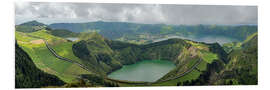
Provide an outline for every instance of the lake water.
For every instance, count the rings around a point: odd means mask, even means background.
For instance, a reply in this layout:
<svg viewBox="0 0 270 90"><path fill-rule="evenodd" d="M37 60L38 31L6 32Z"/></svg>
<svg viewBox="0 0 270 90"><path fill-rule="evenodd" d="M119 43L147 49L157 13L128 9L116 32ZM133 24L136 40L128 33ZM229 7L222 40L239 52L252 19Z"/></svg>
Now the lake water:
<svg viewBox="0 0 270 90"><path fill-rule="evenodd" d="M139 62L138 62L134 64L129 65L125 65L120 69L116 71L115 71L108 75L109 78L121 80L136 81L140 81L153 82L159 79L166 74L171 70L175 68L176 67L173 62L165 60L144 60Z"/></svg>
<svg viewBox="0 0 270 90"><path fill-rule="evenodd" d="M188 39L194 41L201 42L210 43L214 43L216 42L220 44L221 45L223 45L225 43L229 43L237 41L239 41L233 38L221 36L208 35L210 36L199 37L201 38L192 37L188 37L176 36L170 36L166 38L157 39L152 42L157 42L170 39L173 38Z"/></svg>
<svg viewBox="0 0 270 90"><path fill-rule="evenodd" d="M75 41L79 39L75 37L68 37L70 38L65 38L72 41Z"/></svg>

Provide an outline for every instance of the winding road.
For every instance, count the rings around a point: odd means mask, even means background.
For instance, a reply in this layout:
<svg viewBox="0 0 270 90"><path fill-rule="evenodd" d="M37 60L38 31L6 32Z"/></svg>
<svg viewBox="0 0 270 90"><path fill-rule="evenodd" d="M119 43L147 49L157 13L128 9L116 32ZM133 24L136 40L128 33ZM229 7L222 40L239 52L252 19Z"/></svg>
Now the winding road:
<svg viewBox="0 0 270 90"><path fill-rule="evenodd" d="M61 60L62 60L72 63L76 64L80 67L88 71L88 72L92 72L88 69L86 69L88 68L79 63L74 61L74 60L69 59L58 55L49 45L47 41L43 39L44 43L45 41L46 46L53 55L57 58Z"/></svg>
<svg viewBox="0 0 270 90"><path fill-rule="evenodd" d="M177 75L177 77L170 78L163 80L157 81L160 82L167 81L179 78L184 76L192 71L196 68L197 68L197 67L202 61L202 59L199 59L196 64L191 67L190 69L179 75Z"/></svg>

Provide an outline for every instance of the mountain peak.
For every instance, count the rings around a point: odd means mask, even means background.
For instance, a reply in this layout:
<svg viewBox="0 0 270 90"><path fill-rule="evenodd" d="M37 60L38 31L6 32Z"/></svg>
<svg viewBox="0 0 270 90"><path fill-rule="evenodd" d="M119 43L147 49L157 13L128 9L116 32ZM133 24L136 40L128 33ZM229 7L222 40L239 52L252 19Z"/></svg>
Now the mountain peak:
<svg viewBox="0 0 270 90"><path fill-rule="evenodd" d="M24 32L28 33L38 31L44 29L49 29L46 24L41 23L35 20L31 21L30 21L20 24L21 25L16 25L16 27L15 27L17 31Z"/></svg>
<svg viewBox="0 0 270 90"><path fill-rule="evenodd" d="M39 22L35 20L31 21L30 21L20 24L20 25L33 26L47 26L47 25Z"/></svg>

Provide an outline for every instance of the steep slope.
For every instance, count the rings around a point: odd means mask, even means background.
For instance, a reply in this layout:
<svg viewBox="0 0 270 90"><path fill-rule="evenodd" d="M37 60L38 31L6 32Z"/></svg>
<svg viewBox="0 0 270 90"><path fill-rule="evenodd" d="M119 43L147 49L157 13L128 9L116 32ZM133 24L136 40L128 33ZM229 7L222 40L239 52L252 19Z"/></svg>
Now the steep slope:
<svg viewBox="0 0 270 90"><path fill-rule="evenodd" d="M174 61L177 56L181 51L182 48L187 46L188 45L184 40L176 39L171 39L166 41L154 43L146 45L139 45L131 44L123 42L116 41L112 41L104 38L100 35L96 33L93 33L85 35L81 35L82 40L78 42L73 45L73 53L83 61L86 65L87 66L95 66L95 70L99 70L96 72L101 72L105 74L113 71L122 67L122 65L131 64L135 63L141 60L169 60Z"/></svg>
<svg viewBox="0 0 270 90"><path fill-rule="evenodd" d="M29 56L24 50L19 47L17 43L15 45L15 68L16 72L15 77L15 87L18 88L36 88L48 86L60 86L64 85L65 82L64 82L57 77L53 75L46 73L37 68L30 57Z"/></svg>
<svg viewBox="0 0 270 90"><path fill-rule="evenodd" d="M254 33L254 34L250 36L242 43L241 48L242 49L236 49L232 50L228 57L229 60L230 58L230 62L226 65L226 67L220 74L220 78L218 82L215 84L237 84L254 85L258 84L258 37L257 33Z"/></svg>
<svg viewBox="0 0 270 90"><path fill-rule="evenodd" d="M62 80L68 83L76 81L77 75L84 74L91 74L91 72L89 72L83 69L77 65L73 63L68 62L57 58L49 51L45 44L45 43L43 40L49 41L48 42L51 46L56 47L63 44L69 43L71 43L66 40L62 38L54 36L50 34L50 31L46 30L42 29L44 30L35 31L37 32L25 33L16 31L15 33L18 44L25 52L27 52L30 57L33 61L36 66L43 71L57 76ZM68 51L69 50L68 47L58 48L63 50L68 52L61 52L60 54L63 55L63 53L66 55L64 56L68 55L71 57L72 53L73 55L72 51ZM71 50L71 46L70 49Z"/></svg>
<svg viewBox="0 0 270 90"><path fill-rule="evenodd" d="M224 46L222 46L227 53L229 53L233 50L236 49L240 49L241 48L241 44L243 43L240 42L234 42L230 43L226 43L222 45Z"/></svg>
<svg viewBox="0 0 270 90"><path fill-rule="evenodd" d="M39 68L44 71L57 76L64 81L69 83L78 82L76 80L77 76L84 74L90 74L99 75L96 77L102 78L106 81L117 83L121 83L110 79L107 80L107 74L122 67L124 65L133 64L142 60L166 60L173 61L177 67L162 78L156 82L150 85L174 85L181 83L185 83L180 85L186 85L185 82L194 80L198 80L200 76L204 75L206 72L211 74L209 75L214 75L219 72L220 69L223 68L224 64L227 60L227 56L225 52L220 45L216 43L212 44L207 44L188 40L178 39L171 39L144 45L139 45L123 42L110 40L105 38L99 34L95 32L89 33L80 33L78 36L79 40L72 42L66 40L66 39L52 35L50 30L40 30L35 32L30 33L16 32L16 38L19 44L29 55L37 66ZM68 58L83 65L88 68L90 72L86 71L75 64L61 60L55 57L46 47L44 42L42 39L46 40L49 44L54 50L57 54L63 57ZM142 84L144 85L148 85L150 84ZM128 84L133 85L134 83Z"/></svg>
<svg viewBox="0 0 270 90"><path fill-rule="evenodd" d="M171 71L166 75L155 83L151 85L175 85L180 82L183 83L187 81L197 80L202 74L209 73L208 75L214 75L218 73L224 66L227 61L227 54L220 45L216 43L212 44L207 44L188 40L176 39L171 39L159 42L144 45L140 45L132 44L124 42L109 40L96 33L90 33L92 34L87 34L79 41L73 44L73 53L85 62L87 66L95 66L97 72L102 72L101 75L107 74L123 66L121 65L133 64L142 60L166 60L173 61L177 67ZM210 76L206 77L209 78ZM209 83L209 81L206 82Z"/></svg>
<svg viewBox="0 0 270 90"><path fill-rule="evenodd" d="M236 33L241 35L237 36L233 36L241 39L257 30L255 26L237 26L233 27L219 26L215 27L201 25L197 26L171 26L156 24L158 25L151 25L111 22L109 26L112 29L108 29L108 23L104 22L100 22L83 24L84 27L79 28L95 29L99 30L90 30L92 33L86 32L76 33L65 30L53 30L41 23L34 21L17 26L26 26L28 28L17 28L15 33L18 44L29 56L29 58L33 60L33 64L39 69L45 72L56 76L67 83L65 87L80 86L108 86L149 85L200 85L225 84L257 84L257 33L250 36L242 43L238 44L225 45L227 53L223 49L218 43L214 43L210 44L182 39L170 39L141 45L118 41L111 40L125 35L134 34L135 36L142 33L152 35L160 34L164 35L174 33L183 29L188 29L192 31L183 30L183 33L193 32L192 35L204 36L196 33L207 32L207 33L224 35L231 34L232 30L237 30ZM167 74L155 82L139 82L125 81L109 79L107 75L113 71L118 69L125 65L137 63L142 60L168 60L174 62L176 68L172 70ZM48 44L58 55L72 60L71 63L53 56L55 55L47 48L44 40L48 41ZM79 40L74 41L70 41L64 38L72 36L79 37ZM84 66L89 70L86 70L76 64L72 62L76 62ZM131 28L123 29L123 27L129 26ZM119 30L120 34L112 30ZM109 37L109 39L103 37L102 35ZM210 27L213 31L208 31ZM221 31L218 31L213 30L214 29L217 29ZM247 34L242 35L245 31ZM78 77L83 79L78 80ZM89 27L88 24L92 24ZM26 70L22 70L24 73Z"/></svg>
<svg viewBox="0 0 270 90"><path fill-rule="evenodd" d="M222 56L223 52L224 52L222 48L216 48L219 46L215 46L219 44L206 44L187 40L185 41L191 45L189 47L185 47L177 57L175 62L176 62L177 67L171 71L159 80L154 84L153 85L179 85L188 85L188 83L192 82L196 82L198 86L199 85L209 84L209 80L208 78L212 75L217 74L224 66L224 61L222 58L225 56ZM201 76L205 76L207 78L202 79ZM204 83L200 83L197 81L204 81ZM217 50L215 51L212 50Z"/></svg>
<svg viewBox="0 0 270 90"><path fill-rule="evenodd" d="M109 47L105 41L105 38L104 38L100 35L96 33L83 33L79 36L81 40L74 44L73 44L72 48L74 55L80 58L83 64L85 64L85 66L88 66L91 70L105 76L106 74L107 73L119 68L122 66L121 63L116 60L113 56L114 55L113 50Z"/></svg>

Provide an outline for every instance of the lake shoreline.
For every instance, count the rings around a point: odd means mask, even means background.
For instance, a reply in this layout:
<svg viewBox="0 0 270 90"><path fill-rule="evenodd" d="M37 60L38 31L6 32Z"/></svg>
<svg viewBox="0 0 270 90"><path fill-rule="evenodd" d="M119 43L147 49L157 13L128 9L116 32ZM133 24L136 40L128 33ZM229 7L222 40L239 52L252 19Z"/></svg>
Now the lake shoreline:
<svg viewBox="0 0 270 90"><path fill-rule="evenodd" d="M127 65L123 65L121 68L111 72L112 73L108 73L107 76L109 78L118 80L133 81L153 82L154 82L159 79L165 75L170 71L174 69L176 66L172 61L166 60L142 60L133 64ZM121 77L123 78L120 78Z"/></svg>

